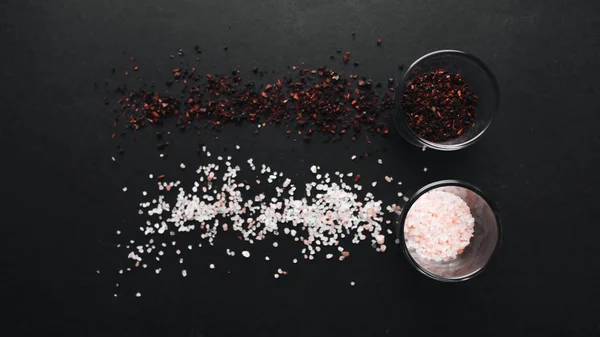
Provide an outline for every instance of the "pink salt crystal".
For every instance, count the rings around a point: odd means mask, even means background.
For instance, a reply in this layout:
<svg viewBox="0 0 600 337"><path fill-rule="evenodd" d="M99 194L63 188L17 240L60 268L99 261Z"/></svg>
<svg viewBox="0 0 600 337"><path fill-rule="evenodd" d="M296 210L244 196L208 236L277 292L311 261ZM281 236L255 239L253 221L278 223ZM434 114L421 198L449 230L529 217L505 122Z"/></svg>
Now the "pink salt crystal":
<svg viewBox="0 0 600 337"><path fill-rule="evenodd" d="M452 260L462 253L465 247L468 246L474 230L474 220L469 207L465 201L454 194L442 191L430 191L421 196L412 206L407 215L404 230L407 248L422 258L439 262Z"/></svg>

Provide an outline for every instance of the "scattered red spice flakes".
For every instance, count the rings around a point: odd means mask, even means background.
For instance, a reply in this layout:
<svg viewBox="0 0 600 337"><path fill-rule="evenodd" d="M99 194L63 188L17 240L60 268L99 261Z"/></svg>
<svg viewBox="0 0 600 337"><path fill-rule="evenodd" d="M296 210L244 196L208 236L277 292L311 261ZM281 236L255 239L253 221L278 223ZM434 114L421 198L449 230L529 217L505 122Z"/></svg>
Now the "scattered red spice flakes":
<svg viewBox="0 0 600 337"><path fill-rule="evenodd" d="M120 110L116 110L127 122L126 129L136 130L149 124L161 126L166 118L175 118L179 129L208 127L220 130L225 124L239 124L243 122L259 123L263 125L274 123L286 123L286 134L297 133L305 136L305 140L309 141L314 130L331 135L334 141L352 131L354 141L360 133L367 132L386 134L385 118L393 105L392 95L388 92L380 94L374 90L372 80L352 73L349 77L325 67L313 68L292 66L289 74L260 88L253 80L243 83L239 68L228 74L198 74L195 68L188 69L179 67L172 69L172 77L164 83L169 89L162 93L149 89L146 85L133 90L124 85L114 90L121 95L117 100ZM158 149L164 149L169 143L165 142L158 145ZM181 94L172 94L181 89ZM346 52L345 59L351 54ZM256 67L251 72L258 71Z"/></svg>
<svg viewBox="0 0 600 337"><path fill-rule="evenodd" d="M377 40L377 45L380 46L381 46L382 42L382 40L380 39Z"/></svg>
<svg viewBox="0 0 600 337"><path fill-rule="evenodd" d="M350 52L346 52L343 57L343 61L346 65L347 64L350 58Z"/></svg>
<svg viewBox="0 0 600 337"><path fill-rule="evenodd" d="M354 177L354 181L357 182L361 179L361 175L359 174L358 174Z"/></svg>

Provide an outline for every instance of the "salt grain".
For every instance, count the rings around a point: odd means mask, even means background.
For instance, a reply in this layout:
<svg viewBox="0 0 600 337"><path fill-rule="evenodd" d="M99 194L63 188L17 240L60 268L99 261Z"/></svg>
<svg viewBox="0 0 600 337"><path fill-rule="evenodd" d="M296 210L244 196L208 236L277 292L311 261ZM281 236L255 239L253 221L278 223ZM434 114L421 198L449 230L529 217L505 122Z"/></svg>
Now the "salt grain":
<svg viewBox="0 0 600 337"><path fill-rule="evenodd" d="M141 293L139 292L137 292L136 295L136 297L139 297L137 298L141 297Z"/></svg>
<svg viewBox="0 0 600 337"><path fill-rule="evenodd" d="M249 258L250 257L250 253L247 251L242 251L242 254L245 258Z"/></svg>
<svg viewBox="0 0 600 337"><path fill-rule="evenodd" d="M186 167L184 163L181 163L180 166L181 169L185 169Z"/></svg>

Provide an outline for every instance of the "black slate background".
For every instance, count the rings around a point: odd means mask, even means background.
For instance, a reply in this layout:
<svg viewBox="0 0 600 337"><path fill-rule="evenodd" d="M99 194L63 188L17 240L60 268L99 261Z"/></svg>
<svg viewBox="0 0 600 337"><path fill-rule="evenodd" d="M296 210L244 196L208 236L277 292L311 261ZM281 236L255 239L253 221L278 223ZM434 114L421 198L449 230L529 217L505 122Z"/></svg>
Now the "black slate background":
<svg viewBox="0 0 600 337"><path fill-rule="evenodd" d="M600 336L600 300L597 238L600 233L596 217L600 140L598 91L600 3L596 1L312 1L276 0L170 1L56 1L2 1L0 5L1 143L4 201L2 227L2 293L5 315L3 335L12 336L222 336L404 336L446 334L469 336ZM409 195L428 182L448 178L463 179L481 187L498 203L505 233L500 251L483 275L462 284L443 284L427 279L410 267L396 246L379 255L366 246L353 249L353 256L342 264L321 260L291 265L299 247L288 242L275 249L270 244L253 247L251 260L231 259L224 254L225 248L241 248L234 237L220 236L216 247L186 254L187 278L183 279L173 254L159 265L164 271L158 276L150 269L117 275L118 270L127 266L126 251L113 248L113 244L138 237L140 190L150 190L149 173L164 173L185 181L193 178L192 170L180 171L180 161L192 167L207 161L195 154L198 140L206 142L215 157L225 147L244 146L235 160L241 164L249 157L293 176L298 183L308 180L312 163L326 170L359 171L366 181L380 179L374 192L385 200L394 200L397 190L382 183L384 174L403 181L402 191ZM253 66L272 71L263 82L284 75L289 64L326 65L348 72L354 67L329 60L337 48L352 52L352 59L361 61L357 71L378 81L399 77L398 64L407 65L426 52L448 48L468 51L482 58L496 74L501 88L501 106L497 119L479 144L458 153L422 152L403 143L395 133L386 138L375 137L370 145L364 142L335 144L292 142L276 127L268 127L257 137L250 128L227 128L216 141L213 135L178 134L166 160L158 158L151 130L119 140L127 153L118 157L111 136L112 113L102 103L104 81L123 82L122 71L133 66L128 57L135 56L145 82L161 78L182 60L168 58L180 48L190 52L196 43L205 51L197 67L204 72L227 72L239 65L248 77ZM374 157L352 163L350 155L374 150ZM289 276L275 281L271 273L281 266L291 271ZM119 297L113 298L115 282L120 282ZM272 256L271 265L262 261L265 254ZM384 159L384 165L376 165L375 157ZM208 269L209 262L217 265L215 272Z"/></svg>

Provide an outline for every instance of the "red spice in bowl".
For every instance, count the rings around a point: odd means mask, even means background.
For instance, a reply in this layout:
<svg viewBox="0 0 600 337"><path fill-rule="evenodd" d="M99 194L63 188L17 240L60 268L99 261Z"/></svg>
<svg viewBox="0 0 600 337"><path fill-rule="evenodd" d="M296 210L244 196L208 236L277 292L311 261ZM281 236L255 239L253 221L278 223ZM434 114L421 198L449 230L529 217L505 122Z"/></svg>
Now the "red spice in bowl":
<svg viewBox="0 0 600 337"><path fill-rule="evenodd" d="M475 124L476 110L478 97L473 93L460 75L451 73L443 69L422 74L408 84L404 91L402 98L402 107L406 113L405 117L410 128L420 136L425 139L436 143L443 142L457 138Z"/></svg>

